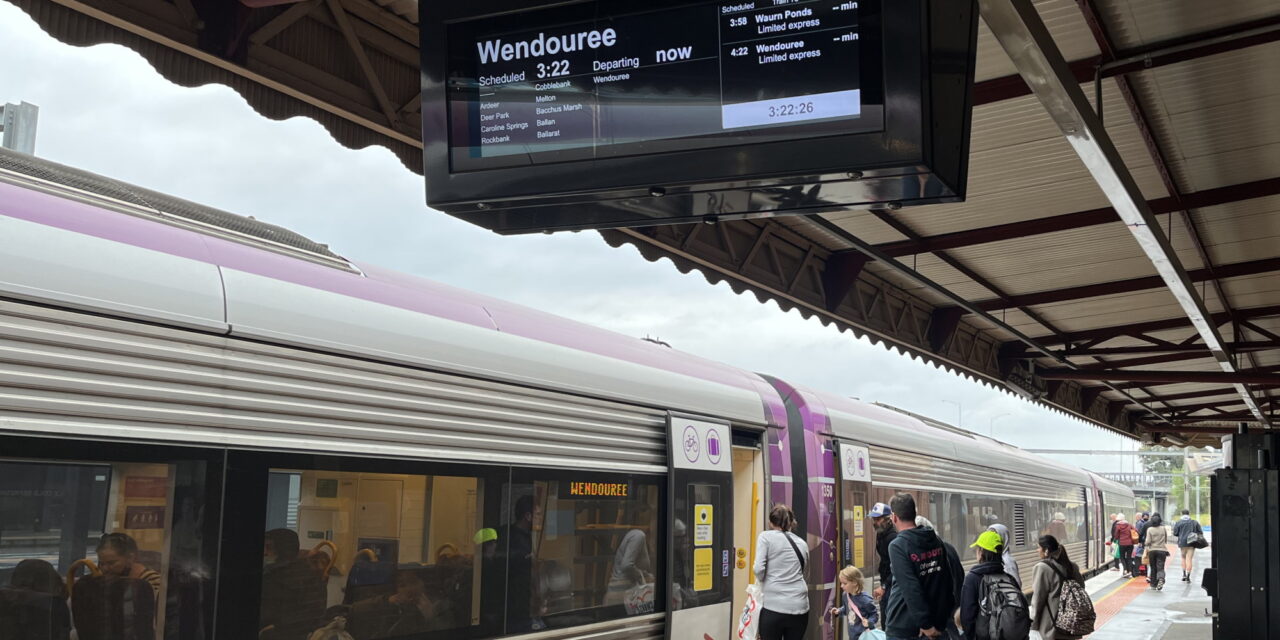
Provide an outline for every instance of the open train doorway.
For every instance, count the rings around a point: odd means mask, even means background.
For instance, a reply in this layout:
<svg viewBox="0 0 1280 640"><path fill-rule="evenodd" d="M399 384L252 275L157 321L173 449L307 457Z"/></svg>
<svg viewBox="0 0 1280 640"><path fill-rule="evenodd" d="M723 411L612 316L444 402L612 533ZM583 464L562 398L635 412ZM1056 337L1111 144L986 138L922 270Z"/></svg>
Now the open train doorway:
<svg viewBox="0 0 1280 640"><path fill-rule="evenodd" d="M747 586L754 582L753 566L756 536L765 528L765 511L767 503L765 496L764 469L762 450L758 440L735 434L732 456L732 466L734 493L734 530L733 545L734 549L733 590L734 598L732 611L740 613L745 605Z"/></svg>

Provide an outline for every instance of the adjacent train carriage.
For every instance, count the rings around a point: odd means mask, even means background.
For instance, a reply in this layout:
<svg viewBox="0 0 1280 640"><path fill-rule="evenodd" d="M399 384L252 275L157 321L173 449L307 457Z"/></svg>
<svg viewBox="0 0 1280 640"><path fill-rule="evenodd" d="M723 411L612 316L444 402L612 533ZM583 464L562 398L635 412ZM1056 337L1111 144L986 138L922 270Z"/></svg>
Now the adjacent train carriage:
<svg viewBox="0 0 1280 640"><path fill-rule="evenodd" d="M909 490L943 534L957 546L992 521L1008 523L1027 570L1035 535L1052 531L1089 567L1105 561L1098 520L1133 494L1079 470L1051 463L978 436L930 425L902 413L821 393L511 304L350 261L290 231L17 153L0 153L0 491L0 617L37 614L53 634L75 631L79 637L302 640L321 627L343 628L356 640L508 637L720 640L727 637L748 581L752 541L771 502L794 504L812 552L810 572L815 604L830 600L836 567L875 561L865 506ZM824 621L812 627L815 639L841 632Z"/></svg>

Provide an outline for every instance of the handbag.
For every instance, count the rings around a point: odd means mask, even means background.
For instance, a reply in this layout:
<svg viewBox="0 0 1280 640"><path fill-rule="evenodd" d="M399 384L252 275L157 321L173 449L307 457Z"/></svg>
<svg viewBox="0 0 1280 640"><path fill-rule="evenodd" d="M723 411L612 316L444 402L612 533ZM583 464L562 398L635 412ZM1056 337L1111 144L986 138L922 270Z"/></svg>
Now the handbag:
<svg viewBox="0 0 1280 640"><path fill-rule="evenodd" d="M1198 549L1202 549L1209 546L1207 541L1201 533L1197 531L1193 531L1187 534L1187 544L1186 546Z"/></svg>
<svg viewBox="0 0 1280 640"><path fill-rule="evenodd" d="M741 615L738 624L735 636L736 640L756 640L758 635L759 613L760 609L759 605L760 587L755 584L748 584L746 591L746 601Z"/></svg>

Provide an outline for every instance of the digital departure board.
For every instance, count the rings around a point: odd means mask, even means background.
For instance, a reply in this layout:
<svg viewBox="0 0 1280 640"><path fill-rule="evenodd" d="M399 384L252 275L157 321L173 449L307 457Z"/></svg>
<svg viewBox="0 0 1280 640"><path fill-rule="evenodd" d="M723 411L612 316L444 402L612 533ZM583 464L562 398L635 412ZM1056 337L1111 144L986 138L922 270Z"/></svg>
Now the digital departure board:
<svg viewBox="0 0 1280 640"><path fill-rule="evenodd" d="M600 4L541 11L538 29L527 28L528 19L463 22L449 28L449 70L450 154L454 170L459 171L638 154L691 146L714 146L827 134L877 130L883 127L877 0L758 0L706 3L632 13L595 15Z"/></svg>
<svg viewBox="0 0 1280 640"><path fill-rule="evenodd" d="M978 25L977 0L421 0L420 7L423 161L428 206L504 234L684 223L712 223L767 216L818 214L870 207L898 207L964 200L967 179L971 97Z"/></svg>

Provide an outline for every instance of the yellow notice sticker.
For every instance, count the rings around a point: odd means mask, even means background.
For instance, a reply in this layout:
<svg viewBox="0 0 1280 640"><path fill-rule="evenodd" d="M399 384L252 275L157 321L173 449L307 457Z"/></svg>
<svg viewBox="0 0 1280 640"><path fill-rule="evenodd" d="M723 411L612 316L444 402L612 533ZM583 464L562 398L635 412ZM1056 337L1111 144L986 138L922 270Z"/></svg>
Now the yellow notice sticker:
<svg viewBox="0 0 1280 640"><path fill-rule="evenodd" d="M864 554L865 550L864 538L860 537L854 538L854 551L853 562L854 566L862 567L866 565Z"/></svg>
<svg viewBox="0 0 1280 640"><path fill-rule="evenodd" d="M864 533L864 515L863 508L860 504L853 507L854 536L862 536Z"/></svg>
<svg viewBox="0 0 1280 640"><path fill-rule="evenodd" d="M713 589L713 550L709 548L700 548L694 550L693 559L694 570L693 575L694 591L707 591Z"/></svg>
<svg viewBox="0 0 1280 640"><path fill-rule="evenodd" d="M696 504L694 510L694 542L695 546L709 546L713 544L713 523L714 517L712 504Z"/></svg>

